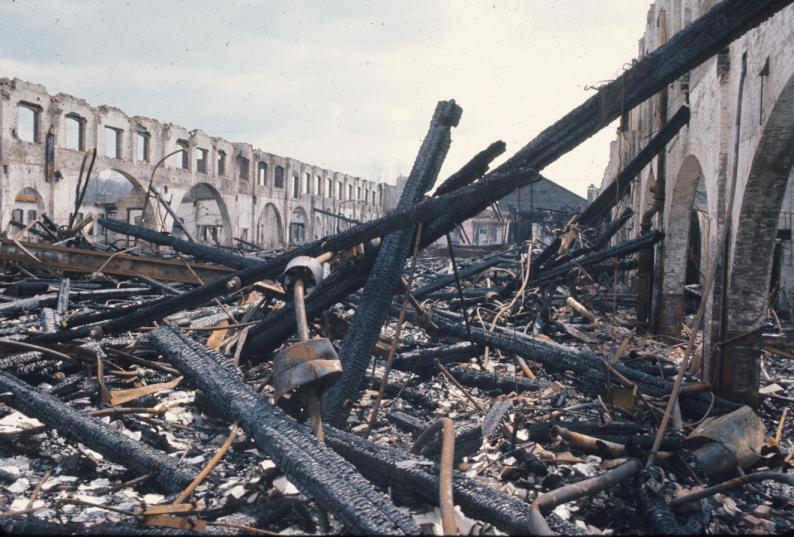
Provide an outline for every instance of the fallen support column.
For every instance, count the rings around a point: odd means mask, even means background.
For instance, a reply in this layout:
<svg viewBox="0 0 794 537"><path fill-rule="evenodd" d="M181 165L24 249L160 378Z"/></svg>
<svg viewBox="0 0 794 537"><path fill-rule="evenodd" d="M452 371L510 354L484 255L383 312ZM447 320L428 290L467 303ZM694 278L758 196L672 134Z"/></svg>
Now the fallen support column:
<svg viewBox="0 0 794 537"><path fill-rule="evenodd" d="M266 452L294 485L305 495L312 497L345 525L347 531L357 533L418 533L419 529L412 520L398 511L387 497L372 486L352 466L315 438L307 427L297 424L282 411L265 400L243 381L239 373L232 369L227 359L173 329L158 329L147 336L154 346L201 391L214 409L231 421L238 421L243 430L254 439L260 449Z"/></svg>
<svg viewBox="0 0 794 537"><path fill-rule="evenodd" d="M404 262L409 253L415 234L413 226L387 236L382 240L377 257L362 295L362 300L341 346L340 355L343 365L342 378L325 394L324 417L329 423L338 427L344 427L352 403L358 399L364 383L364 376L371 359L371 351L380 333L381 328L389 313L389 305L400 281ZM417 203L436 180L451 143L451 128L458 125L462 111L454 100L438 102L427 136L423 142L396 209L405 210Z"/></svg>
<svg viewBox="0 0 794 537"><path fill-rule="evenodd" d="M5 372L0 372L0 390L12 392L13 396L7 404L26 415L32 417L57 430L59 434L74 442L79 442L98 452L111 461L121 465L138 475L153 474L153 479L166 490L174 492L182 489L190 483L192 476L184 469L179 467L174 459L141 443L133 441L112 427L96 419L89 417L67 405L52 396L41 392Z"/></svg>

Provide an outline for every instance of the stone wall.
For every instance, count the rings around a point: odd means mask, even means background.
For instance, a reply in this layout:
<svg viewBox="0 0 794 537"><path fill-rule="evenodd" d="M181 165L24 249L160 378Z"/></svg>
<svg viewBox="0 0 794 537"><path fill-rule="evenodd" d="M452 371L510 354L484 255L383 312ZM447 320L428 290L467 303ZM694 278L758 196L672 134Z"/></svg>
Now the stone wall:
<svg viewBox="0 0 794 537"><path fill-rule="evenodd" d="M696 212L702 241L700 271L706 275L712 263L727 263L727 270L718 269L717 274L727 274L727 278L718 278L707 308L704 353L704 377L721 387L721 394L754 403L747 395L758 384L757 365L760 329L765 321L774 246L784 200L794 161L794 6L788 7L668 87L668 118L683 104L691 107L691 121L667 147L665 177L659 177L658 161L646 167L618 208L633 206L636 215L628 225L629 235L637 235L641 215L651 204L654 190L664 185L664 206L654 225L665 232L666 238L657 248L654 281L655 324L659 332L681 338L683 290L690 248L690 232L696 193L701 191L701 211ZM660 100L658 95L630 111L613 147L604 183L605 186L659 129ZM711 7L715 1L691 0L657 0L649 9L645 33L638 45L641 58ZM725 256L716 259L718 240L727 221L730 225ZM782 279L792 285L792 258L788 255ZM735 178L735 201L728 207L729 189ZM724 346L715 345L721 340L729 340Z"/></svg>
<svg viewBox="0 0 794 537"><path fill-rule="evenodd" d="M140 116L129 117L120 110L109 106L91 106L84 100L61 93L51 96L43 86L16 79L2 78L0 83L0 221L5 231L15 208L31 205L30 201L16 201L25 187L35 191L37 214L46 213L58 223L65 223L73 209L75 188L85 151L97 147L97 158L92 177L108 169L127 178L134 186L130 199L120 202L121 209L114 216L123 219L146 188L156 164L166 155L183 147L188 150L185 158L181 153L168 157L157 170L154 183L178 213L183 200L194 200L197 187L216 204L222 227L222 243L231 244L234 238L242 238L271 247L283 246L291 223L303 216L306 239L323 236L336 228L335 218L314 212L315 208L363 220L374 218L391 208L392 186L325 169L287 157L267 153L246 143L235 143L194 130ZM147 226L172 230L173 220L167 214L163 220L147 214L144 219ZM48 134L53 142L52 165L48 171L46 154ZM103 212L103 208L94 205L81 208L84 213ZM276 185L276 172L284 174L282 184Z"/></svg>

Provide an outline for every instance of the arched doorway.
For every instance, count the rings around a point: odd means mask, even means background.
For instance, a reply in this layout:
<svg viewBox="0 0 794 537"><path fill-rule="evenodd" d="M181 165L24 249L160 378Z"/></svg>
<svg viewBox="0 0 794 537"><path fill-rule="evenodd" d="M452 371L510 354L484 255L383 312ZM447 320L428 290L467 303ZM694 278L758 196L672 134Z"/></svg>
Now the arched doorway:
<svg viewBox="0 0 794 537"><path fill-rule="evenodd" d="M222 245L229 245L232 241L232 229L231 222L225 202L219 192L213 187L206 183L197 183L183 197L176 211L183 225L192 233L195 240L211 244ZM177 225L172 225L172 233L178 236L184 234Z"/></svg>
<svg viewBox="0 0 794 537"><path fill-rule="evenodd" d="M704 239L701 224L701 213L706 219L708 214L705 181L701 165L697 157L690 155L683 160L673 187L671 202L665 216L665 235L663 265L662 292L659 307L659 333L676 338L681 337L684 302L684 286L688 283L700 283L701 264L702 256L701 249Z"/></svg>
<svg viewBox="0 0 794 537"><path fill-rule="evenodd" d="M277 208L272 203L268 203L262 210L258 221L257 242L265 249L275 248L283 246L283 227L281 218Z"/></svg>
<svg viewBox="0 0 794 537"><path fill-rule="evenodd" d="M25 187L16 194L8 225L8 231L10 236L14 236L28 225L34 222L41 217L45 210L45 205L42 197L37 190L31 187ZM38 236L33 232L28 232L23 239L36 242Z"/></svg>
<svg viewBox="0 0 794 537"><path fill-rule="evenodd" d="M294 245L301 245L305 243L306 235L306 230L308 219L305 211L300 207L295 208L290 215L289 228L289 244Z"/></svg>
<svg viewBox="0 0 794 537"><path fill-rule="evenodd" d="M710 378L720 396L757 407L760 376L761 329L766 322L773 255L781 210L789 178L794 167L794 74L788 80L770 112L759 143L752 158L749 175L741 196L737 198L739 210L738 217L734 216L732 233L734 237L731 251L721 338L725 343L710 372Z"/></svg>
<svg viewBox="0 0 794 537"><path fill-rule="evenodd" d="M91 216L102 217L118 220L137 225L141 225L144 208L145 193L138 180L127 173L114 169L104 169L89 179L81 206L75 218L75 223L79 223L85 217ZM88 228L88 233L96 239L107 243L122 239L129 243L131 239L125 235L119 236L105 229L97 223Z"/></svg>

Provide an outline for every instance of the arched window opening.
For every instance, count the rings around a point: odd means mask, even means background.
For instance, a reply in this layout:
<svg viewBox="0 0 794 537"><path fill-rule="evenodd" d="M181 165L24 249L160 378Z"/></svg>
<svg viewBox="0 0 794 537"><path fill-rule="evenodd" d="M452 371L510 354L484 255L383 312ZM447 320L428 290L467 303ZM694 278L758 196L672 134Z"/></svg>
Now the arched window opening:
<svg viewBox="0 0 794 537"><path fill-rule="evenodd" d="M285 176L285 171L284 167L280 166L276 166L275 170L274 185L277 188L284 188Z"/></svg>
<svg viewBox="0 0 794 537"><path fill-rule="evenodd" d="M297 199L300 195L300 179L298 175L294 175L292 179L292 197Z"/></svg>
<svg viewBox="0 0 794 537"><path fill-rule="evenodd" d="M118 128L106 126L104 127L105 141L105 156L111 158L120 159L122 156L122 142L123 130Z"/></svg>
<svg viewBox="0 0 794 537"><path fill-rule="evenodd" d="M85 119L78 115L73 113L65 115L65 147L72 150L85 151Z"/></svg>
<svg viewBox="0 0 794 537"><path fill-rule="evenodd" d="M144 128L139 128L136 133L136 159L141 162L149 162L150 156L150 133Z"/></svg>
<svg viewBox="0 0 794 537"><path fill-rule="evenodd" d="M189 170L189 141L182 139L177 140L177 144L183 151L177 155L178 163L178 168L180 169Z"/></svg>
<svg viewBox="0 0 794 537"><path fill-rule="evenodd" d="M267 171L268 167L266 162L261 161L258 163L257 180L257 184L260 186L265 186L267 183Z"/></svg>
<svg viewBox="0 0 794 537"><path fill-rule="evenodd" d="M17 108L17 136L20 140L37 143L41 142L40 129L41 109L39 106L23 102L19 102Z"/></svg>

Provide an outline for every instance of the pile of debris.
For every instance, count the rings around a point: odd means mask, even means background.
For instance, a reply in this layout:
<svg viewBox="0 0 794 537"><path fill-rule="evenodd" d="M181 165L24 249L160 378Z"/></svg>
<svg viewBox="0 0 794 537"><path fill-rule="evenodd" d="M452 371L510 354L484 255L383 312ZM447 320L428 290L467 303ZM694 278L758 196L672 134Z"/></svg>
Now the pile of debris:
<svg viewBox="0 0 794 537"><path fill-rule="evenodd" d="M505 150L503 142L491 145L425 197L436 181L463 110L453 101L440 101L395 212L282 253L211 246L106 218L98 223L135 244L126 249L92 243L74 217L62 227L46 217L19 233L36 233L40 242L3 239L0 254L5 263L0 300L0 510L0 528L13 533L407 533L695 533L792 531L794 474L786 473L794 448L788 416L794 382L793 343L782 324L768 336L763 369L767 382L759 412L719 398L694 375L700 332L692 328L683 343L639 335L623 273L637 268L637 256L664 238L652 230L628 242L612 244L631 213L614 214L615 200L687 122L688 110L682 107L591 206L571 220L550 245L523 243L464 259L448 238L454 226L540 176L538 171L787 4L783 2L725 0L489 173L490 163ZM151 187L146 199L171 213L167 203ZM701 326L703 298L690 326ZM700 296L709 295L708 276Z"/></svg>

